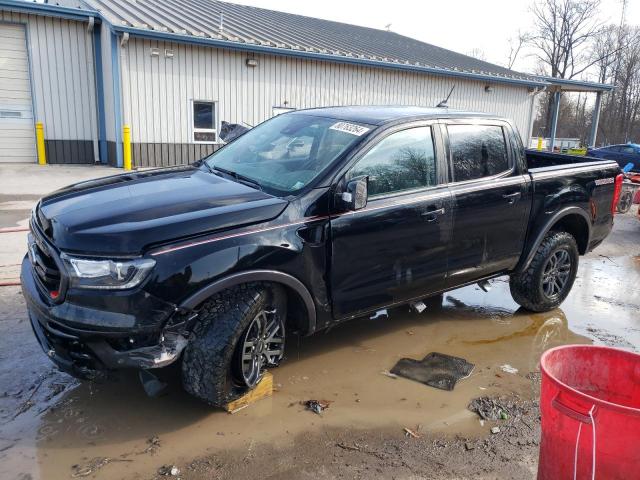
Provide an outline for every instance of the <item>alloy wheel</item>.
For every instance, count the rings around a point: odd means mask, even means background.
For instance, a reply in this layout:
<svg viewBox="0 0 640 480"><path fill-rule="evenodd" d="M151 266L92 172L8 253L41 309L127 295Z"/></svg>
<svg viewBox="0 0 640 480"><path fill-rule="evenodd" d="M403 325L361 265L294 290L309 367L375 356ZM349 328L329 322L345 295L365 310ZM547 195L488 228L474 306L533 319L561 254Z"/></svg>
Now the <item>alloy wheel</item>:
<svg viewBox="0 0 640 480"><path fill-rule="evenodd" d="M545 295L549 298L553 298L562 294L568 282L571 272L572 265L570 253L565 249L561 249L554 252L549 258L544 266L542 280L542 288Z"/></svg>
<svg viewBox="0 0 640 480"><path fill-rule="evenodd" d="M283 357L284 351L285 329L284 321L275 309L270 311L264 310L258 313L246 330L241 348L241 365L242 379L247 387L251 388L255 387L262 377L264 368L268 366L277 366Z"/></svg>

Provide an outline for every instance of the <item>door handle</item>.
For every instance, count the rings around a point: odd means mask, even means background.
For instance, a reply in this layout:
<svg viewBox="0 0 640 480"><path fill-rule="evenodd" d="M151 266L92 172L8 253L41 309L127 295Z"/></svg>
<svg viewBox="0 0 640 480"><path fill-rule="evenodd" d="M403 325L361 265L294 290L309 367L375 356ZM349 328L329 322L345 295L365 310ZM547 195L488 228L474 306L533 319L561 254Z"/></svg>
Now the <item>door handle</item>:
<svg viewBox="0 0 640 480"><path fill-rule="evenodd" d="M521 196L521 192L513 192L515 193L506 194L502 195L503 198L507 200L509 204L514 204Z"/></svg>
<svg viewBox="0 0 640 480"><path fill-rule="evenodd" d="M443 207L439 208L435 208L435 206L429 206L426 211L421 214L421 216L425 218L427 222L432 222L437 221L438 217L445 214L445 208Z"/></svg>

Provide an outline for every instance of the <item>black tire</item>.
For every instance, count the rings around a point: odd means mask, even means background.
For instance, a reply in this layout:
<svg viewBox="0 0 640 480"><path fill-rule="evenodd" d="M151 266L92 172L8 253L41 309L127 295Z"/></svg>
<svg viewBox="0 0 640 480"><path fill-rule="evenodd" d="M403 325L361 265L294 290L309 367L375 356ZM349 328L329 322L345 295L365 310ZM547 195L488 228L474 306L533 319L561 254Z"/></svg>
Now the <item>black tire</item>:
<svg viewBox="0 0 640 480"><path fill-rule="evenodd" d="M559 231L553 231L548 233L538 248L527 270L518 274L512 274L510 278L510 291L515 301L525 309L536 312L544 312L554 309L563 302L570 291L576 277L579 259L579 253L575 239L570 233ZM549 278L553 278L553 271L549 274L545 274L545 269L552 266L552 258L565 257L561 252L567 252L569 264L566 279L556 293L549 292ZM550 288L555 289L556 284Z"/></svg>
<svg viewBox="0 0 640 480"><path fill-rule="evenodd" d="M629 211L633 203L633 192L626 190L623 191L616 207L618 212L623 214Z"/></svg>
<svg viewBox="0 0 640 480"><path fill-rule="evenodd" d="M243 366L236 364L242 360L242 354L238 352L243 336L258 314L266 310L273 310L284 319L286 315L286 300L284 292L278 286L259 283L252 283L238 286L215 295L201 307L197 324L194 327L189 343L185 349L182 361L182 379L184 390L211 405L220 407L244 394L250 389L243 380L241 372Z"/></svg>

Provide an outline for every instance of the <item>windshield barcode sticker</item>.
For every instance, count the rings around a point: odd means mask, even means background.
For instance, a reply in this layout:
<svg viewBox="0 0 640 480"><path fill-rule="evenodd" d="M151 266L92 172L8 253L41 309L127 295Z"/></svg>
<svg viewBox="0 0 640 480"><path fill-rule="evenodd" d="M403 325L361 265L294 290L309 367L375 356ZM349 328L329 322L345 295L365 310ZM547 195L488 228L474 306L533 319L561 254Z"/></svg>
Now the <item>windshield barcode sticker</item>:
<svg viewBox="0 0 640 480"><path fill-rule="evenodd" d="M346 122L338 122L330 127L331 130L335 130L347 133L358 136L361 136L369 131L371 129L359 125Z"/></svg>

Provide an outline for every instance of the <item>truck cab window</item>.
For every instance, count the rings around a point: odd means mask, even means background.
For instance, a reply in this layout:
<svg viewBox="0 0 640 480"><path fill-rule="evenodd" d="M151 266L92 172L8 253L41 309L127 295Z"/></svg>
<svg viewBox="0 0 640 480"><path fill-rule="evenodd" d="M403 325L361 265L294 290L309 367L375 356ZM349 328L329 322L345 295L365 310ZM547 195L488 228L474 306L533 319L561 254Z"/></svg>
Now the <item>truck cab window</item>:
<svg viewBox="0 0 640 480"><path fill-rule="evenodd" d="M502 127L490 125L447 125L451 155L453 164L453 180L457 182L477 179L497 175L510 169L506 143Z"/></svg>
<svg viewBox="0 0 640 480"><path fill-rule="evenodd" d="M369 196L374 196L435 185L437 181L436 172L436 162L431 131L431 127L416 127L394 133L383 139L361 158L350 171L349 178L353 178L365 175L369 175Z"/></svg>

